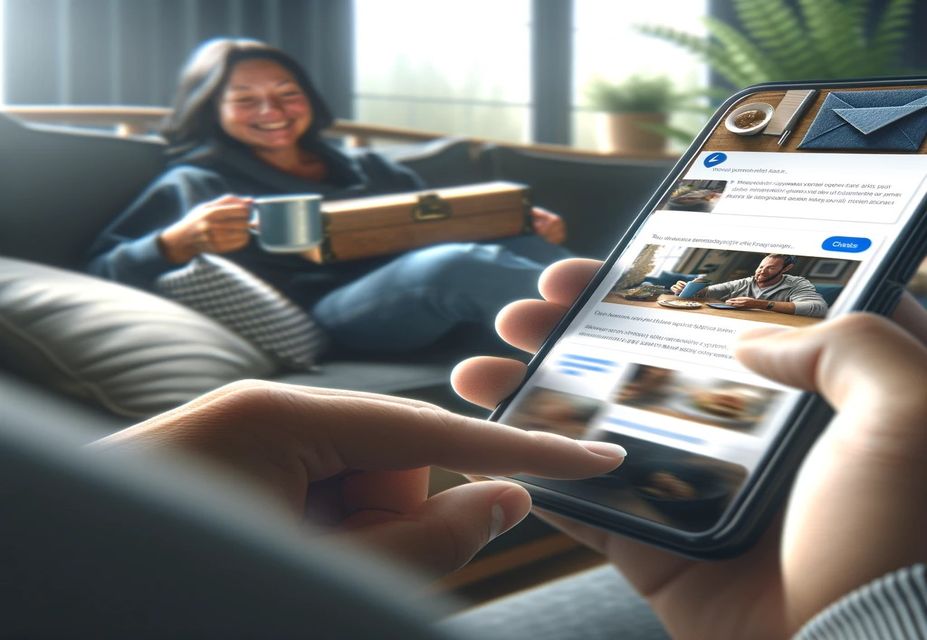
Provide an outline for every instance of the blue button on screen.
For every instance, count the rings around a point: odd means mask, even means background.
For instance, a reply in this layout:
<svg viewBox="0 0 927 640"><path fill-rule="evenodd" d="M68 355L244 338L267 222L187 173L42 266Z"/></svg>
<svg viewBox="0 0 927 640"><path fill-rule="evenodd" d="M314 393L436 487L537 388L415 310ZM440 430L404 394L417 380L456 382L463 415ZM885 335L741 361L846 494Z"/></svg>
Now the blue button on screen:
<svg viewBox="0 0 927 640"><path fill-rule="evenodd" d="M859 253L868 249L872 243L869 238L854 237L834 236L826 239L822 245L823 249L829 251L853 253Z"/></svg>
<svg viewBox="0 0 927 640"><path fill-rule="evenodd" d="M722 163L727 159L727 154L720 152L715 152L710 154L704 159L703 163L705 167L711 168L718 165Z"/></svg>

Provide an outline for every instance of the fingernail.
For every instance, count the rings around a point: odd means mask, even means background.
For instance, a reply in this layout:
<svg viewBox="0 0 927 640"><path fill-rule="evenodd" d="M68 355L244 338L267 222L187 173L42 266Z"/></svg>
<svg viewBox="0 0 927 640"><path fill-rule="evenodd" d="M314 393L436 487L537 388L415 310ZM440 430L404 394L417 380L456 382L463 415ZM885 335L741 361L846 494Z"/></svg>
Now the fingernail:
<svg viewBox="0 0 927 640"><path fill-rule="evenodd" d="M530 498L525 490L519 487L515 487L512 489L506 490L497 496L491 508L489 532L491 540L506 532L523 520L530 513L531 503Z"/></svg>
<svg viewBox="0 0 927 640"><path fill-rule="evenodd" d="M627 451L620 445L612 443L597 441L581 441L580 444L589 451L595 454L614 460L623 460L627 455Z"/></svg>
<svg viewBox="0 0 927 640"><path fill-rule="evenodd" d="M490 535L490 539L494 539L503 533L506 519L505 512L502 506L498 502L491 507Z"/></svg>

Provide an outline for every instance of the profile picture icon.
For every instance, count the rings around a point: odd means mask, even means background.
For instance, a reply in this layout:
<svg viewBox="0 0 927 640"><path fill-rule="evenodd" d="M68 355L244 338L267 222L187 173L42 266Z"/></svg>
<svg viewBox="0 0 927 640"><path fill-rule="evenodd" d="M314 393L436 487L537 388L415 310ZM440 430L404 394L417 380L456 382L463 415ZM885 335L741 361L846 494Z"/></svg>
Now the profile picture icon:
<svg viewBox="0 0 927 640"><path fill-rule="evenodd" d="M722 152L712 152L704 159L703 163L706 168L712 168L721 164L727 160L727 155Z"/></svg>

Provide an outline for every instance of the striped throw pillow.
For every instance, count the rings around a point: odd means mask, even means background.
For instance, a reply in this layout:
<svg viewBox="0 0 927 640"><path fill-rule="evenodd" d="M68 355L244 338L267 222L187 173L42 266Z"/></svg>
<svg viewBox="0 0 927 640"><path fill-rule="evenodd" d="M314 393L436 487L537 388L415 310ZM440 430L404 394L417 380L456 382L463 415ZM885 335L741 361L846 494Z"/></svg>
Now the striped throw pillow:
<svg viewBox="0 0 927 640"><path fill-rule="evenodd" d="M156 282L156 288L160 294L195 310L209 317L247 339L286 369L304 371L312 369L328 343L324 330L305 312L264 281L229 260L210 254L201 254L181 268L162 275Z"/></svg>

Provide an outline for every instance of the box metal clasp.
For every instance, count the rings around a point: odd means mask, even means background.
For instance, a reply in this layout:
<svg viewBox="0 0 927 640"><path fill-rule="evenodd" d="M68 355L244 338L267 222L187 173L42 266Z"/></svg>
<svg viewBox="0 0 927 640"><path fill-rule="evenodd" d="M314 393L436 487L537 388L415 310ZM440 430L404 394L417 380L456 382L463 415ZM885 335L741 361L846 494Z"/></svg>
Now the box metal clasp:
<svg viewBox="0 0 927 640"><path fill-rule="evenodd" d="M412 219L417 222L424 221L445 219L451 216L451 209L450 204L438 195L433 193L419 195L418 202L412 209Z"/></svg>

